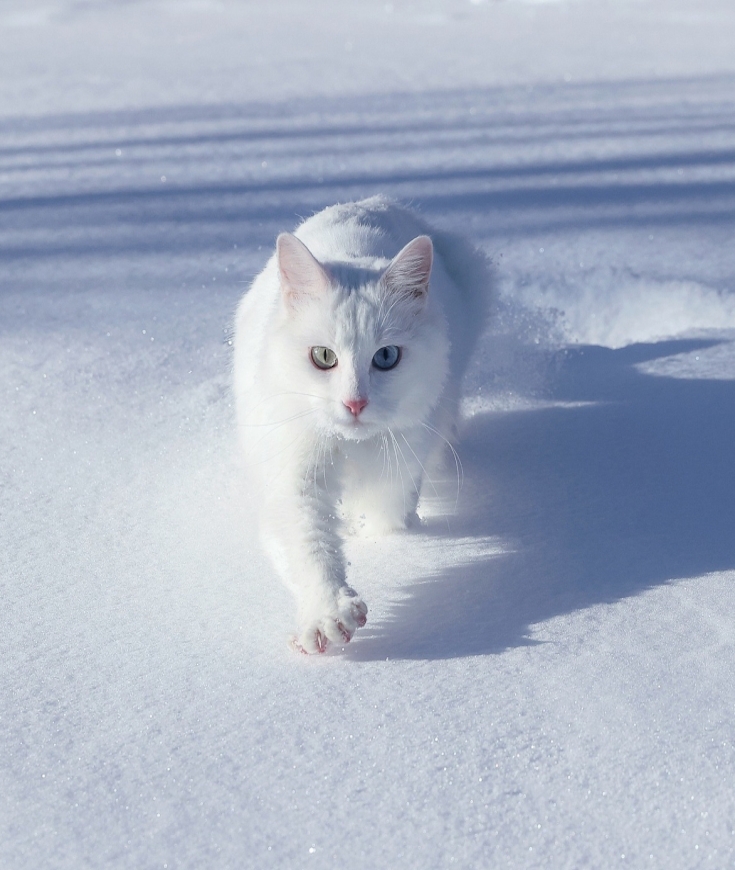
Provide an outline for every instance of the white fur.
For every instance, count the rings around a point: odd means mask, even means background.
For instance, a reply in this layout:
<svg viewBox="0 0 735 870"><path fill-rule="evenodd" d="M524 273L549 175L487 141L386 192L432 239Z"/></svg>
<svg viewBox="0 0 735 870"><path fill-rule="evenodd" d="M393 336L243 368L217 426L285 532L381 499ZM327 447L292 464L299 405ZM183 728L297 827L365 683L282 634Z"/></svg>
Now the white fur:
<svg viewBox="0 0 735 870"><path fill-rule="evenodd" d="M448 235L431 231L415 214L381 197L363 201L328 208L302 223L293 235L280 235L276 251L241 302L236 316L234 380L240 438L259 503L262 538L281 576L297 597L299 628L293 646L307 653L324 651L328 642L345 643L365 620L367 607L347 583L341 536L350 518L361 517L371 534L405 528L413 521L428 458L454 431L461 377L483 317L484 288L470 285L488 276L484 260L475 250ZM402 357L396 368L384 372L370 365L375 351L389 344L402 348ZM335 368L321 371L309 359L313 346L330 347L338 356ZM367 398L367 406L356 417L344 402Z"/></svg>

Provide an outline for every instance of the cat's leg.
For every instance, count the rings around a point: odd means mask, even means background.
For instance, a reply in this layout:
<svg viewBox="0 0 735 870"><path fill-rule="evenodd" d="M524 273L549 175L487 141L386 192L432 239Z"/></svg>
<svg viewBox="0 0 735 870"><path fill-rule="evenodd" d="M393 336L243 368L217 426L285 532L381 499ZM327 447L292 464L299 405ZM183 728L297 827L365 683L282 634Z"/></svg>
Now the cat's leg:
<svg viewBox="0 0 735 870"><path fill-rule="evenodd" d="M269 472L261 490L264 494L261 516L261 530L264 543L285 583L295 595L298 609L298 630L292 641L293 648L306 653L324 652L329 642L348 643L357 628L365 624L368 609L361 598L346 582L344 558L336 505L338 490L326 444L314 443L278 457L278 464L268 462Z"/></svg>
<svg viewBox="0 0 735 870"><path fill-rule="evenodd" d="M388 431L378 438L350 445L345 461L343 502L354 533L369 536L377 536L412 527L418 523L416 510L422 487L425 482L425 468L427 452L430 440L421 428L405 431Z"/></svg>

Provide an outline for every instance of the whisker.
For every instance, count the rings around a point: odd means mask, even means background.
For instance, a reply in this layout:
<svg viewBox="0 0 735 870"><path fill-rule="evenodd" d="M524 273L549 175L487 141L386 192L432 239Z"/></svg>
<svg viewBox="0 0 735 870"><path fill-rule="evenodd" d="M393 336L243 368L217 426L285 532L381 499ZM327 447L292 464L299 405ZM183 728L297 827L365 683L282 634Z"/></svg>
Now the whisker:
<svg viewBox="0 0 735 870"><path fill-rule="evenodd" d="M393 435L395 441L396 447L400 455L404 462L405 467L417 494L419 491L419 487L418 487L408 464L405 456L400 446Z"/></svg>
<svg viewBox="0 0 735 870"><path fill-rule="evenodd" d="M388 426L388 431L391 437L393 443L395 456L396 456L396 466L401 484L401 488L403 499L403 505L404 517L406 513L405 486L398 456L397 447L397 442L391 429Z"/></svg>
<svg viewBox="0 0 735 870"><path fill-rule="evenodd" d="M336 401L327 397L298 391L288 390L290 391L282 391L268 395L255 404L250 410L251 413L256 410L265 402L284 396L301 396L320 400L321 401Z"/></svg>
<svg viewBox="0 0 735 870"><path fill-rule="evenodd" d="M318 409L310 409L309 411L305 411L298 415L294 415L292 418L288 418L280 423L276 424L270 424L272 428L261 436L251 447L255 448L266 438L287 423L305 416L316 411Z"/></svg>
<svg viewBox="0 0 735 870"><path fill-rule="evenodd" d="M312 466L315 460L315 454L318 443L318 442L313 443L309 452L309 456L306 464L301 491L302 496L305 496L307 484Z"/></svg>
<svg viewBox="0 0 735 870"><path fill-rule="evenodd" d="M460 457L455 449L448 439L443 436L439 431L427 424L422 422L422 426L435 434L448 446L451 451L455 461L457 476L457 493L455 503L455 511L458 507L460 492L464 482L464 475L463 468Z"/></svg>
<svg viewBox="0 0 735 870"><path fill-rule="evenodd" d="M297 413L281 420L269 421L261 423L245 423L239 424L243 428L258 428L266 426L278 426L300 418L316 411L318 409L312 408Z"/></svg>
<svg viewBox="0 0 735 870"><path fill-rule="evenodd" d="M386 460L386 441L384 433L380 433L381 440L380 444L378 448L383 454L383 462L379 479L382 480L385 472Z"/></svg>
<svg viewBox="0 0 735 870"><path fill-rule="evenodd" d="M325 437L324 440L324 444L322 456L322 474L324 482L324 487L326 492L329 493L329 485L327 479L327 474L326 467L327 469L326 457L327 447L329 447L331 453L331 445Z"/></svg>
<svg viewBox="0 0 735 870"><path fill-rule="evenodd" d="M387 437L383 435L385 446L386 456L388 463L389 480L389 484L392 488L393 480L393 466L389 448L390 446Z"/></svg>
<svg viewBox="0 0 735 870"><path fill-rule="evenodd" d="M315 456L312 468L312 477L314 499L318 498L317 481L317 469L319 462L319 449L321 445L320 439L316 441L315 450Z"/></svg>
<svg viewBox="0 0 735 870"><path fill-rule="evenodd" d="M439 495L434 484L434 483L428 474L423 464L413 449L403 433L400 434L409 449L418 463L422 471L424 478L428 481L438 499Z"/></svg>
<svg viewBox="0 0 735 870"><path fill-rule="evenodd" d="M429 483L437 499L441 499L433 481L427 472L423 464L411 446L405 434L401 433L401 436L412 453L421 468L424 476ZM451 534L451 527L448 516L446 517L447 529ZM455 512L457 508L457 504L455 502Z"/></svg>

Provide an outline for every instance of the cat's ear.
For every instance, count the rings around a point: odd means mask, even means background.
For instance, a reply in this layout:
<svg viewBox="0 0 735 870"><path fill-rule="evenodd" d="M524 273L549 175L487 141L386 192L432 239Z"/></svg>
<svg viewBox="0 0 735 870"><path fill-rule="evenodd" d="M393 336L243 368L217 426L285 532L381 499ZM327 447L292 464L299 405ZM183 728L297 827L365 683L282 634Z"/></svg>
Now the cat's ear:
<svg viewBox="0 0 735 870"><path fill-rule="evenodd" d="M393 259L381 278L380 283L388 293L399 293L423 301L427 296L433 259L433 245L431 239L425 235L421 235L409 242Z"/></svg>
<svg viewBox="0 0 735 870"><path fill-rule="evenodd" d="M277 237L276 252L281 287L286 301L290 306L297 306L302 302L310 298L316 298L324 294L329 285L329 276L305 245L296 237L289 233L282 233Z"/></svg>

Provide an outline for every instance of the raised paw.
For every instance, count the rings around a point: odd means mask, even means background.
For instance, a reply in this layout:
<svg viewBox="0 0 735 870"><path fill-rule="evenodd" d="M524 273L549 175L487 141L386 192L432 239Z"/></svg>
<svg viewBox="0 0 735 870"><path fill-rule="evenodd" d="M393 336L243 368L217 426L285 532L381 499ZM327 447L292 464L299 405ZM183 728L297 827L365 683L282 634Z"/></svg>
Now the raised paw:
<svg viewBox="0 0 735 870"><path fill-rule="evenodd" d="M307 654L325 653L329 643L344 644L351 640L357 628L365 625L367 620L367 606L351 587L343 587L326 607L322 607L318 613L311 612L302 619L302 627L298 634L291 638L290 645L295 651Z"/></svg>

